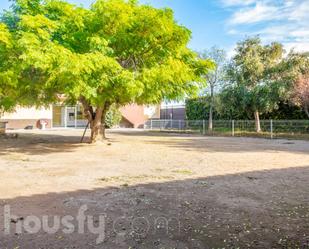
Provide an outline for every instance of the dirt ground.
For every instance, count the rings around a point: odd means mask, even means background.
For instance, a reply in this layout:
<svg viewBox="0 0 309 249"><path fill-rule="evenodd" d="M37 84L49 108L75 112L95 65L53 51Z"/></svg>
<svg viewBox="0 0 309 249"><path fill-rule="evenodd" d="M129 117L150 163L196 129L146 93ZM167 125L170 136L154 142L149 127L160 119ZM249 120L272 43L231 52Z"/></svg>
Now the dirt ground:
<svg viewBox="0 0 309 249"><path fill-rule="evenodd" d="M209 137L121 130L109 131L110 144L99 145L79 144L82 130L69 130L65 131L31 131L19 133L18 138L0 139L0 248L17 249L32 249L41 248L48 249L95 248L118 249L162 249L255 248L309 248L309 142L304 141ZM61 223L59 228L47 232L43 225L43 217L47 216L50 227L56 224L55 217L63 218L72 215L71 226ZM86 214L85 224L80 223L80 209ZM101 230L94 232L88 221ZM35 216L39 220L32 219L28 216Z"/></svg>

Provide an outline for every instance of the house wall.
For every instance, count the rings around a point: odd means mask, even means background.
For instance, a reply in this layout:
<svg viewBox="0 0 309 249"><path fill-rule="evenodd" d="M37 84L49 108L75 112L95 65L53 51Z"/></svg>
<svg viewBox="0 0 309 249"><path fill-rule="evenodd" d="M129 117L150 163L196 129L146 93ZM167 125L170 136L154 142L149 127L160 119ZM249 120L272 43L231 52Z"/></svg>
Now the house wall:
<svg viewBox="0 0 309 249"><path fill-rule="evenodd" d="M140 105L133 104L122 107L120 110L123 116L123 119L120 125L121 127L134 128L143 128L147 120L152 119L159 119L160 117L160 105L154 106L146 106Z"/></svg>
<svg viewBox="0 0 309 249"><path fill-rule="evenodd" d="M33 108L35 107L24 108L18 107L15 112L11 113L6 113L2 116L0 120L8 122L7 127L9 129L23 129L31 125L34 128L39 128L39 120L45 120L49 123L45 128L58 127L64 127L64 107L60 106L51 106L47 108ZM160 118L160 106L144 106L133 104L121 108L120 110L123 116L123 119L120 125L121 127L134 128L142 128L148 119L156 119ZM77 120L77 126L86 126L87 122L86 120ZM66 126L71 127L68 122ZM56 111L60 115L56 116ZM53 108L54 110L54 116L53 116Z"/></svg>
<svg viewBox="0 0 309 249"><path fill-rule="evenodd" d="M152 106L145 106L144 109L144 113L147 117L147 119L160 119L160 105L156 105Z"/></svg>
<svg viewBox="0 0 309 249"><path fill-rule="evenodd" d="M134 128L134 125L128 121L128 120L123 117L122 118L122 119L119 124L119 127L122 128Z"/></svg>
<svg viewBox="0 0 309 249"><path fill-rule="evenodd" d="M133 104L122 107L120 110L123 116L126 120L132 124L133 128L139 128L142 126L143 126L147 119L147 117L144 112L144 108L145 107L134 104Z"/></svg>
<svg viewBox="0 0 309 249"><path fill-rule="evenodd" d="M46 127L46 128L50 128L52 124L52 110L51 106L47 108L37 108L33 107L25 108L20 107L16 108L15 112L9 113L4 113L4 115L0 117L2 121L7 121L7 129L23 129L28 126L33 126L33 128L35 128L39 127L40 120L46 120L48 123Z"/></svg>

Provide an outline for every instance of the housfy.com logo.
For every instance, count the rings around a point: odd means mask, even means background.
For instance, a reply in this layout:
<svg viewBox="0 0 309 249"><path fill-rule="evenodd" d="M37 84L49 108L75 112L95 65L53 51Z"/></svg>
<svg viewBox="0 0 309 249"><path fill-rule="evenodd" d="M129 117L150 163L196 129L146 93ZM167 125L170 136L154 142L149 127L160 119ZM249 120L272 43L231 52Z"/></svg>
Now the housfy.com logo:
<svg viewBox="0 0 309 249"><path fill-rule="evenodd" d="M9 205L4 205L4 234L9 235L13 233L20 234L26 233L31 234L36 234L43 231L48 234L54 234L58 232L62 232L65 234L72 234L76 232L80 234L90 233L96 235L97 235L96 243L99 244L104 242L105 236L105 215L100 215L97 217L90 215L85 214L87 210L87 205L82 205L79 209L75 217L70 215L62 216L52 216L44 215L39 217L34 215L26 216L28 217L21 218L11 213L11 209Z"/></svg>
<svg viewBox="0 0 309 249"><path fill-rule="evenodd" d="M27 233L28 234L35 234L42 232L49 234L55 234L61 232L66 235L75 233L82 234L92 234L96 236L96 243L100 244L105 241L107 214L102 214L97 216L89 215L85 215L88 209L87 205L83 205L79 208L75 217L71 215L61 216L55 216L43 215L39 217L34 215L27 216L22 218L12 214L10 205L6 205L4 208L4 234L6 235ZM179 235L180 231L180 223L177 218L155 217L130 217L122 216L114 219L109 228L114 233L123 236L124 233L142 238L146 238L150 233L165 236Z"/></svg>

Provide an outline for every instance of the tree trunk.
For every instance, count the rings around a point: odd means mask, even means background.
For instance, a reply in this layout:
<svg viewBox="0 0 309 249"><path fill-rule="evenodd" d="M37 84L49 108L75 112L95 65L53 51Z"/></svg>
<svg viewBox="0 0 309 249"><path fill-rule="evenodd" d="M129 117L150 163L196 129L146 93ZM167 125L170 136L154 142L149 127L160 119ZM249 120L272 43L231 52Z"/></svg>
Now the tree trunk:
<svg viewBox="0 0 309 249"><path fill-rule="evenodd" d="M104 123L102 123L103 108L100 107L96 109L96 110L94 119L90 122L91 135L90 140L91 138L91 143L95 143L102 142L106 139L105 134L105 130Z"/></svg>
<svg viewBox="0 0 309 249"><path fill-rule="evenodd" d="M308 117L309 119L309 109L308 105L305 105L304 108L304 110L306 114Z"/></svg>
<svg viewBox="0 0 309 249"><path fill-rule="evenodd" d="M209 119L208 130L211 131L213 130L213 106L210 106L209 117Z"/></svg>
<svg viewBox="0 0 309 249"><path fill-rule="evenodd" d="M110 105L107 101L101 106L97 107L95 113L93 107L89 104L86 99L82 97L81 96L80 101L82 104L84 109L84 113L89 122L91 131L90 143L94 143L103 142L106 140L105 131L105 117L107 112L108 112Z"/></svg>
<svg viewBox="0 0 309 249"><path fill-rule="evenodd" d="M257 133L261 132L261 128L260 121L259 113L260 112L256 111L254 113L255 120L255 124L256 132L259 132Z"/></svg>
<svg viewBox="0 0 309 249"><path fill-rule="evenodd" d="M106 139L105 131L106 129L105 118L110 106L110 104L106 102L103 107L97 107L94 119L90 122L91 134L91 143L93 143L104 142Z"/></svg>
<svg viewBox="0 0 309 249"><path fill-rule="evenodd" d="M208 130L211 131L213 130L213 116L214 100L214 87L212 84L210 89L211 91L210 109L209 112L209 117Z"/></svg>

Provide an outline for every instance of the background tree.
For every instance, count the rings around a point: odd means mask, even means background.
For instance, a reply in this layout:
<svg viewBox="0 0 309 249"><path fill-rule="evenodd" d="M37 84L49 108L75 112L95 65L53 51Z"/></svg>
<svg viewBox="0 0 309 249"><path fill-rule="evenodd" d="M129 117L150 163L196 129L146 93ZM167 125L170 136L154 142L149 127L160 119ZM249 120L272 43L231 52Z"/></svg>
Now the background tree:
<svg viewBox="0 0 309 249"><path fill-rule="evenodd" d="M106 115L105 120L105 124L107 128L112 128L120 124L120 123L122 119L122 115L119 109L116 105L112 105Z"/></svg>
<svg viewBox="0 0 309 249"><path fill-rule="evenodd" d="M230 66L229 64L228 75L229 83L224 90L226 95L233 96L232 99L237 99L238 103L240 109L245 110L250 114L254 114L255 124L257 133L261 131L260 120L260 114L263 113L268 112L276 108L279 101L284 95L287 89L282 75L283 51L282 45L278 43L273 43L269 45L262 45L260 38L251 38L237 44L236 54L232 59Z"/></svg>
<svg viewBox="0 0 309 249"><path fill-rule="evenodd" d="M295 84L294 93L294 101L302 106L305 112L309 119L309 72L308 74L302 75L299 77Z"/></svg>
<svg viewBox="0 0 309 249"><path fill-rule="evenodd" d="M210 95L205 95L207 96L201 96L194 98L186 99L186 103L185 101L186 107L186 118L189 120L202 120L209 119L210 111L210 104L211 102ZM214 102L215 102L213 113L213 119L217 119L221 118L220 114L217 110L218 104L219 106L218 99L218 94L213 97L215 98Z"/></svg>
<svg viewBox="0 0 309 249"><path fill-rule="evenodd" d="M188 29L177 24L170 9L157 9L147 5L140 4L136 1L114 0L98 0L88 9L77 7L64 1L16 0L11 12L6 12L2 18L3 22L10 31L17 52L16 63L12 65L14 72L18 77L19 90L29 93L29 100L35 100L37 104L56 103L58 94L64 94L68 103L82 103L85 114L90 123L91 131L91 141L96 142L105 139L105 116L112 104L123 105L130 103L147 104L158 103L164 98L170 100L182 98L196 93L200 86L204 86L205 82L202 77L212 66L211 62L198 59L197 55L187 48L191 33Z"/></svg>
<svg viewBox="0 0 309 249"><path fill-rule="evenodd" d="M208 84L208 90L210 95L209 114L208 118L209 120L208 124L208 128L211 132L213 128L213 117L215 101L215 92L220 85L222 84L224 77L225 73L224 71L226 63L226 52L223 50L216 47L212 47L211 49L207 51L207 50L200 54L201 58L213 61L215 64L215 68L212 70L205 76L207 80Z"/></svg>
<svg viewBox="0 0 309 249"><path fill-rule="evenodd" d="M309 72L309 53L298 53L291 51L287 57L284 70L288 73L289 78L286 79L292 82L290 90L290 102L294 103L294 104L302 107L308 117L309 117L308 104L308 100L309 86L308 82Z"/></svg>

